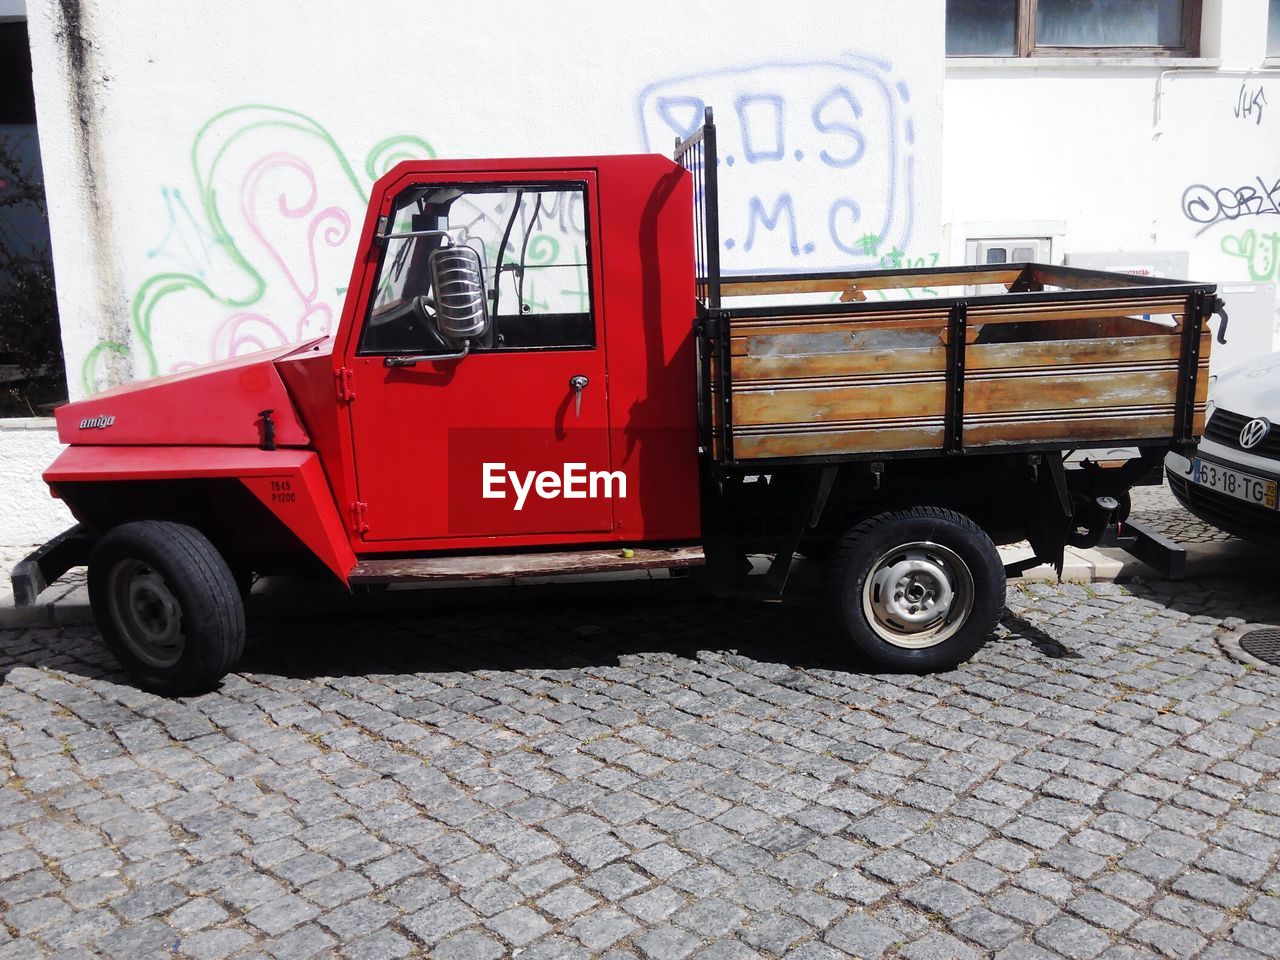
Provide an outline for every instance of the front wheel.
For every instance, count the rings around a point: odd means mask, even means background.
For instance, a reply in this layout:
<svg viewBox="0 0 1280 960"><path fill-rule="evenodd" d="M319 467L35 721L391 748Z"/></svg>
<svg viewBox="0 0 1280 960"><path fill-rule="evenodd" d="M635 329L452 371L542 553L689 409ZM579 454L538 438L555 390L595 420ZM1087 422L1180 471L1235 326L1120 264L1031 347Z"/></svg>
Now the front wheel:
<svg viewBox="0 0 1280 960"><path fill-rule="evenodd" d="M826 578L826 604L839 638L878 665L895 671L926 672L952 668L972 656L990 636L1005 602L1005 572L993 542L969 518L950 510L934 507L919 507L877 515L856 525L838 543Z"/></svg>
<svg viewBox="0 0 1280 960"><path fill-rule="evenodd" d="M244 650L245 626L243 602L233 573L212 543L195 528L174 522L146 520L121 524L102 537L90 558L88 584L92 608L103 638L126 672L141 685L156 692L173 695L199 693L214 687L234 666Z"/></svg>

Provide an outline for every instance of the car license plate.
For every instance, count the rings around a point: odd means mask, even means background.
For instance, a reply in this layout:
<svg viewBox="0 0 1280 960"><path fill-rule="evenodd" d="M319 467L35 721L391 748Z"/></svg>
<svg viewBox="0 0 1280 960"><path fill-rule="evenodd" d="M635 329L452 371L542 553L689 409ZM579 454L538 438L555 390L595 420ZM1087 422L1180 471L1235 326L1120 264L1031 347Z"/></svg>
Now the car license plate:
<svg viewBox="0 0 1280 960"><path fill-rule="evenodd" d="M1195 458L1192 463L1192 471L1191 478L1193 482L1238 499L1273 509L1277 509L1277 481L1264 480L1218 464Z"/></svg>

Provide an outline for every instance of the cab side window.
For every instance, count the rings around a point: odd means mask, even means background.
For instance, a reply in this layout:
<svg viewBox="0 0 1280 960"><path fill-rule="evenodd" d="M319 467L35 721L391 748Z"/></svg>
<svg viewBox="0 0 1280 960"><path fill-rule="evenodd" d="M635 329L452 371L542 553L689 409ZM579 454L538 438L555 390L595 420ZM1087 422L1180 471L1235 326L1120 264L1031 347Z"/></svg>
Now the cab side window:
<svg viewBox="0 0 1280 960"><path fill-rule="evenodd" d="M469 245L480 256L492 323L482 342L472 343L472 352L594 348L596 340L591 291L586 184L564 181L554 183L430 185L412 188L398 198L387 232L396 234L425 231L447 231L450 243ZM430 253L445 241L437 235L386 239L378 279L360 342L360 354L433 354L450 352L455 347L440 341L430 321L432 291L427 263Z"/></svg>

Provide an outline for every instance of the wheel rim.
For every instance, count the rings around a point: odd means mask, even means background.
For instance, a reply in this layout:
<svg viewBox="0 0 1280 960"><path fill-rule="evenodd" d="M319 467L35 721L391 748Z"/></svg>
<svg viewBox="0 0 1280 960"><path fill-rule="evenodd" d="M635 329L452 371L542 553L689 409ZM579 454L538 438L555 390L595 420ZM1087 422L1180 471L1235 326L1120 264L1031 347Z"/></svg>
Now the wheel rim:
<svg viewBox="0 0 1280 960"><path fill-rule="evenodd" d="M124 559L115 564L109 575L110 614L120 636L132 654L150 667L167 668L177 663L186 647L182 627L181 606L161 574L147 563L136 559Z"/></svg>
<svg viewBox="0 0 1280 960"><path fill-rule="evenodd" d="M920 649L940 644L955 634L967 619L974 602L973 577L967 565L953 550L933 542L912 542L889 549L875 561L864 583L862 603L868 622L879 637L894 646L910 649Z"/></svg>

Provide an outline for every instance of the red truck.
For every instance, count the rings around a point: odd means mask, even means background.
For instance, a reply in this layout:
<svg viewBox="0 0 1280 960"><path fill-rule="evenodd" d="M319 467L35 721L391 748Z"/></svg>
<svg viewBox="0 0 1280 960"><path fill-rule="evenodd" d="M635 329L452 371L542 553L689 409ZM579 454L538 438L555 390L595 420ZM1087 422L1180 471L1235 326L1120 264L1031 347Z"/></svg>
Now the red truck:
<svg viewBox="0 0 1280 960"><path fill-rule="evenodd" d="M88 564L90 600L104 640L137 683L169 694L206 690L237 665L245 639L244 596L256 575L324 576L351 586L692 566L712 590L776 598L798 553L822 562L833 638L881 668L921 672L955 666L982 646L1002 609L1007 574L994 544L1029 539L1037 562L1061 563L1065 544L1089 544L1126 511L1127 489L1170 451L1193 443L1203 422L1214 286L1024 263L918 270L721 276L714 123L707 121L667 159L657 155L402 162L376 183L335 334L109 390L55 411L64 451L42 476L81 522L14 568L15 599L25 604L73 565ZM1064 469L1064 451L1101 445L1133 447L1135 458ZM749 554L771 557L765 572L750 577Z"/></svg>

